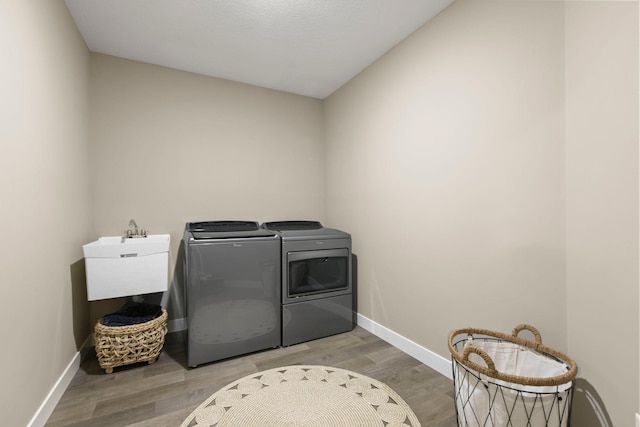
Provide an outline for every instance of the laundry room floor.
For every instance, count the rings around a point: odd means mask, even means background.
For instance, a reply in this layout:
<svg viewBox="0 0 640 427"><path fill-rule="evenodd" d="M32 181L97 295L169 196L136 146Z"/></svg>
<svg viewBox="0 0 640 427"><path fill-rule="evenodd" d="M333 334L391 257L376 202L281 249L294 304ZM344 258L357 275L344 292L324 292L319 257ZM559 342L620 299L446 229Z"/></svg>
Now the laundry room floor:
<svg viewBox="0 0 640 427"><path fill-rule="evenodd" d="M46 424L47 427L78 426L100 427L105 426L178 426L199 404L222 387L246 375L277 367L301 364L330 366L350 370L384 382L399 394L412 409L424 427L456 427L452 381L360 327L356 327L353 331L284 348L278 348L209 364L192 369L187 367L183 332L167 334L164 348L157 362L151 365L144 363L115 368L113 374L106 374L100 367L93 351L86 358Z"/></svg>

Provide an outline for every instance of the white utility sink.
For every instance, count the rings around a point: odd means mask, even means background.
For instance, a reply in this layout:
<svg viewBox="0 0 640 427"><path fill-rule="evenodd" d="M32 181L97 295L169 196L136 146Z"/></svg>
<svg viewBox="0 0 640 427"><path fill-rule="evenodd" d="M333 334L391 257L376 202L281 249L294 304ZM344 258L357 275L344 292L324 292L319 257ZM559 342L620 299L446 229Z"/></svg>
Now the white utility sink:
<svg viewBox="0 0 640 427"><path fill-rule="evenodd" d="M85 259L88 301L168 291L168 265L170 237L169 233L137 238L125 238L121 236L113 236L101 237L96 241L83 245Z"/></svg>

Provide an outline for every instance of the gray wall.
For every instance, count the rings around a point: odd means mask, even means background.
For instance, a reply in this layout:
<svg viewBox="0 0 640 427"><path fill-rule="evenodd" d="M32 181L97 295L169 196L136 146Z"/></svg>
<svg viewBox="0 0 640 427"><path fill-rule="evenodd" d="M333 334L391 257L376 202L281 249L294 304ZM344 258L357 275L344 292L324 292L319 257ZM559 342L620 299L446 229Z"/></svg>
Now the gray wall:
<svg viewBox="0 0 640 427"><path fill-rule="evenodd" d="M565 143L566 229L567 313L568 347L580 362L583 391L602 396L615 426L634 426L633 410L638 411L639 388L638 269L638 77L638 2L567 2L565 12L566 54L566 138ZM576 426L589 425L581 410L574 421Z"/></svg>
<svg viewBox="0 0 640 427"><path fill-rule="evenodd" d="M3 426L23 426L27 424L88 336L89 331L82 245L91 238L88 171L88 107L89 53L62 1L4 1L0 1L0 49L2 56L0 79L0 201L0 233L3 243L0 248L0 284L4 301L0 314L3 342L0 364L3 372L0 390L0 408Z"/></svg>
<svg viewBox="0 0 640 427"><path fill-rule="evenodd" d="M601 425L587 398L599 398L615 426L633 426L638 400L638 5L630 2L563 2L459 0L326 100L327 221L354 234L354 252L359 255L360 313L446 358L448 331L469 326L510 332L516 324L527 322L539 328L545 343L573 356L580 367L581 386L575 412L581 415L575 425L584 427Z"/></svg>
<svg viewBox="0 0 640 427"><path fill-rule="evenodd" d="M322 101L98 54L91 54L90 165L92 189L92 210L95 230L99 235L123 233L131 217L152 233L172 233L174 249L187 221L221 219L270 220L280 218L324 218L324 138Z"/></svg>

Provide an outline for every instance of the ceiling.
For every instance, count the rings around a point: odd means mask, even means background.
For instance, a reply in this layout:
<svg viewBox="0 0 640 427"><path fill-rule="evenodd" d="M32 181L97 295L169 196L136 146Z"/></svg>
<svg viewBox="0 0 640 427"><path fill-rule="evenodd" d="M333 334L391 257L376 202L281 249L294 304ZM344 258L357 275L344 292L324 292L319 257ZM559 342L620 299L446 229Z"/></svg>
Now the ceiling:
<svg viewBox="0 0 640 427"><path fill-rule="evenodd" d="M90 51L317 98L324 99L449 5L453 0L79 0L64 0Z"/></svg>

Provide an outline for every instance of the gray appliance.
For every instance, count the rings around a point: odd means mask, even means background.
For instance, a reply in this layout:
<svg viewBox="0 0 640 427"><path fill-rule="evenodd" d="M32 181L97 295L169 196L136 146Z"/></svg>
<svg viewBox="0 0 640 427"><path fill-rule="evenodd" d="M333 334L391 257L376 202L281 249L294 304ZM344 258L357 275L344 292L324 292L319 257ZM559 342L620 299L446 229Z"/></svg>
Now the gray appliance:
<svg viewBox="0 0 640 427"><path fill-rule="evenodd" d="M287 346L352 330L354 326L353 319L353 292L352 277L351 236L345 232L324 227L318 221L279 221L262 223L263 229L274 231L281 237L282 243L281 268L282 280L282 345Z"/></svg>
<svg viewBox="0 0 640 427"><path fill-rule="evenodd" d="M280 237L275 233L261 228L257 222L243 221L208 221L187 223L183 237L185 248L185 282L187 321L187 362L190 367L261 350L281 346L281 337L280 257L281 251Z"/></svg>

